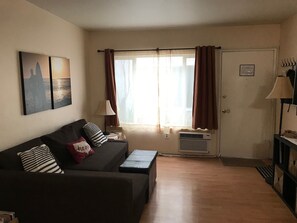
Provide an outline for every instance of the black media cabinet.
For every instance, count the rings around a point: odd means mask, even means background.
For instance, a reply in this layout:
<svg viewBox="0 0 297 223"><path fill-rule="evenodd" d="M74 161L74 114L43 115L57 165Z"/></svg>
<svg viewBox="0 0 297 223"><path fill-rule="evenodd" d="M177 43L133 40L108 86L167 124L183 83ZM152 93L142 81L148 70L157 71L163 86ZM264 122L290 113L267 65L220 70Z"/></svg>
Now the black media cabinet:
<svg viewBox="0 0 297 223"><path fill-rule="evenodd" d="M297 218L297 139L288 139L275 134L274 138L273 161L274 174L273 175L273 188L286 204L293 213Z"/></svg>

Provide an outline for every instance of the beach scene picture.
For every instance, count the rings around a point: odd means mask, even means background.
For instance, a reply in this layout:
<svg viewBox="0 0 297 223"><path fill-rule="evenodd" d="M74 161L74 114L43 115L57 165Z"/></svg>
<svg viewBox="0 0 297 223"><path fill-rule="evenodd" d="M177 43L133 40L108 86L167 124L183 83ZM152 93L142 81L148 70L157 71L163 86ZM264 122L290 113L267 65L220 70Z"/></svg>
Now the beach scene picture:
<svg viewBox="0 0 297 223"><path fill-rule="evenodd" d="M48 56L39 54L23 52L19 52L21 68L21 75L23 95L24 113L26 115L39 112L50 109L52 108L51 89L50 81L49 58Z"/></svg>
<svg viewBox="0 0 297 223"><path fill-rule="evenodd" d="M73 104L72 103L71 90L70 66L70 60L66 58L58 57L50 57L50 66L52 82L52 93L53 107L54 109Z"/></svg>

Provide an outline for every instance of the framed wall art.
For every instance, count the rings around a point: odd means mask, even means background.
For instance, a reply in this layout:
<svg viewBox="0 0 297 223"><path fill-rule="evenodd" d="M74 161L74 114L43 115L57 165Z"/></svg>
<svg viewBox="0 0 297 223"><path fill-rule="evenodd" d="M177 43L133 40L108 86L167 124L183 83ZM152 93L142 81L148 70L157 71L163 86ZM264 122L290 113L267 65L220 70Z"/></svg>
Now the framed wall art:
<svg viewBox="0 0 297 223"><path fill-rule="evenodd" d="M255 64L240 64L239 71L239 75L242 76L254 76L255 74Z"/></svg>
<svg viewBox="0 0 297 223"><path fill-rule="evenodd" d="M49 57L45 55L25 52L19 52L20 64L21 77L23 98L23 102L24 114L27 115L38 112L47 110L52 108L51 87L49 63Z"/></svg>
<svg viewBox="0 0 297 223"><path fill-rule="evenodd" d="M66 58L60 57L50 57L50 66L52 89L52 99L53 109L59 108L65 106L72 104L71 88L70 67L70 60Z"/></svg>

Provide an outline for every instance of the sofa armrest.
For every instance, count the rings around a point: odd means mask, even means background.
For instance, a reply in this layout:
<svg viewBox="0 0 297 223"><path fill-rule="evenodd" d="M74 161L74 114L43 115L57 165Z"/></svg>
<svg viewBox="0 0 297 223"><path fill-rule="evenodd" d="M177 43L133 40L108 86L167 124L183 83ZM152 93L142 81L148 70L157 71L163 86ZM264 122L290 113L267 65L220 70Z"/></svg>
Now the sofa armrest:
<svg viewBox="0 0 297 223"><path fill-rule="evenodd" d="M85 175L78 173L66 174L62 175L56 174L30 173L19 171L14 171L0 170L0 210L14 211L22 223L61 223L69 222L73 223L90 222L131 222L133 207L132 180L128 178L117 177L118 172L111 175L107 174L99 175L101 173Z"/></svg>

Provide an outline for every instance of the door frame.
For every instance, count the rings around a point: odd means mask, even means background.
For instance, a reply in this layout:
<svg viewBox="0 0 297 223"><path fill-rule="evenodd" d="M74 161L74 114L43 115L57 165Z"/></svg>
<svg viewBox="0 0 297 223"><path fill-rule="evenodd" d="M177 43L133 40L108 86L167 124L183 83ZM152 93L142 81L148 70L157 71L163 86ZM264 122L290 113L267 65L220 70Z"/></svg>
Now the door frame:
<svg viewBox="0 0 297 223"><path fill-rule="evenodd" d="M222 126L221 119L221 110L222 110L221 106L222 102L221 103L222 91L222 73L223 63L222 65L223 59L223 53L233 52L237 52L266 51L273 51L274 56L273 57L274 62L273 67L273 73L274 71L273 77L276 78L278 71L278 49L276 48L257 48L255 49L231 49L221 50L220 53L219 58L220 60L218 65L219 67L218 71L219 71L217 84L218 82L218 94L217 92L218 98L217 102L218 101L217 105L218 105L217 111L218 117L218 121L217 142L217 157L221 157L221 129L221 124ZM276 103L274 100L274 107L273 114L274 120L272 120L274 123L274 131L275 133L276 125ZM273 135L271 137L273 140Z"/></svg>

